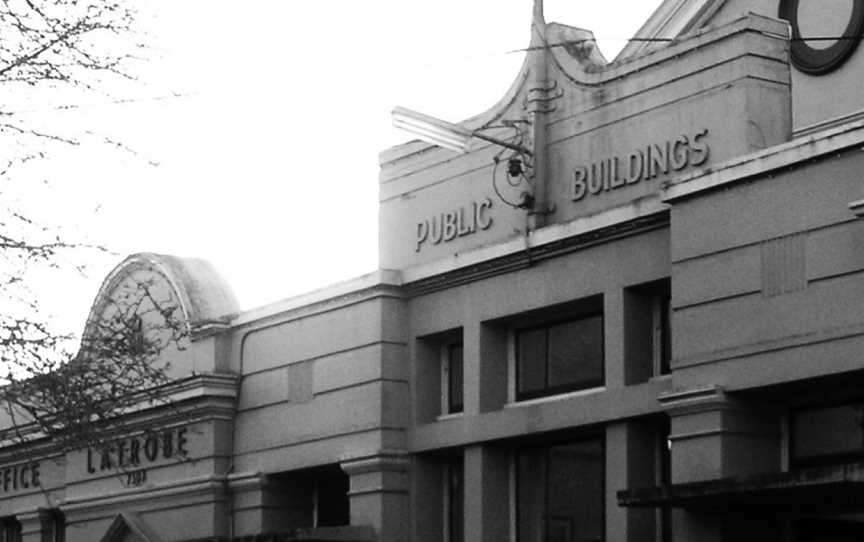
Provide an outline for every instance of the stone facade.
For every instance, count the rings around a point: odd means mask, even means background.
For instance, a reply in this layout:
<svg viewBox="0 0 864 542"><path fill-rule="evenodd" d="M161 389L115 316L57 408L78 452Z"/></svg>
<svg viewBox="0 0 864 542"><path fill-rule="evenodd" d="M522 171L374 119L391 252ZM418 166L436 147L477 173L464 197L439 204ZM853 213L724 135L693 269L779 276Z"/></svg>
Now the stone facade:
<svg viewBox="0 0 864 542"><path fill-rule="evenodd" d="M544 21L541 2L536 2L525 66L499 104L461 124L524 149L512 151L478 139L464 155L415 140L381 153L379 272L249 312L239 312L228 287L203 262L150 254L131 256L108 278L94 305L93 318L125 277L145 273L182 306L192 336L188 348L171 353L174 382L167 391L181 409L148 408L134 414L112 450L58 450L49 442L1 450L0 523L19 529L24 542L47 541L60 528L67 542L228 540L479 541L854 540L864 533L861 418L864 376L864 92L864 52L853 49L826 73L805 72L790 49L802 28L832 36L833 27L796 2L743 0L666 0L639 33L652 40L631 43L613 63L606 63L586 31ZM848 29L864 15L850 0ZM132 455L136 469L111 468ZM796 27L776 17L794 11Z"/></svg>

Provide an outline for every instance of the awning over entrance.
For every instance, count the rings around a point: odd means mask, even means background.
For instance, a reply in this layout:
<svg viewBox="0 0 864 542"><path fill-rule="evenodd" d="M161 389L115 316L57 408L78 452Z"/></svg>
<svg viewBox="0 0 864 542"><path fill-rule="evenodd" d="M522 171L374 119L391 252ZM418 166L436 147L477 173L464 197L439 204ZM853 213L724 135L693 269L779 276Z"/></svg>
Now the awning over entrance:
<svg viewBox="0 0 864 542"><path fill-rule="evenodd" d="M856 503L860 504L864 498L864 463L805 469L797 471L746 477L713 480L673 485L666 487L655 487L626 490L617 492L619 506L628 507L656 507L667 506L683 508L744 508L758 505L761 510L768 508L798 508L817 509L825 507L837 508Z"/></svg>

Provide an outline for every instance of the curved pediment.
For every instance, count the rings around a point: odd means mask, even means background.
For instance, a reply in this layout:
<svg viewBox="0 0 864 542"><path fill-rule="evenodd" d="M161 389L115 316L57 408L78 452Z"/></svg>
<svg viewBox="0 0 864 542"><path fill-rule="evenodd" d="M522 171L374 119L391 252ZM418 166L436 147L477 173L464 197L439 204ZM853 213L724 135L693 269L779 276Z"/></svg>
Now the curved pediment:
<svg viewBox="0 0 864 542"><path fill-rule="evenodd" d="M187 334L193 334L200 329L224 322L238 312L238 304L231 289L210 263L204 260L149 253L139 253L128 257L115 268L105 279L93 303L84 333L85 338L92 336L99 324L107 318L115 317L120 312L146 320L168 317Z"/></svg>
<svg viewBox="0 0 864 542"><path fill-rule="evenodd" d="M544 92L549 78L546 72L553 65L570 72L571 77L578 79L580 74L601 70L608 64L597 46L592 32L558 23L546 23L543 11L543 0L535 0L532 13L530 39L526 47L523 63L509 88L499 100L487 110L461 121L459 125L471 131L500 129L504 131L503 138L507 139L514 134L509 126L516 123L530 124L532 108L531 102L536 102L538 91ZM434 148L431 144L416 140L395 147L381 154L382 163L411 154Z"/></svg>

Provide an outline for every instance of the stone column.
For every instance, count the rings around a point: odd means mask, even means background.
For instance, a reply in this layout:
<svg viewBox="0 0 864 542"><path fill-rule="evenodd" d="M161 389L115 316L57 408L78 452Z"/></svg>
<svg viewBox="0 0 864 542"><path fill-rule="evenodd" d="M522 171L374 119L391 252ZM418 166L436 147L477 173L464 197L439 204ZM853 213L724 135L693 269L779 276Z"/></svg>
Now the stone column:
<svg viewBox="0 0 864 542"><path fill-rule="evenodd" d="M481 323L473 314L463 329L464 359L464 411L466 416L479 414L500 409L507 401L507 328Z"/></svg>
<svg viewBox="0 0 864 542"><path fill-rule="evenodd" d="M779 419L770 412L729 397L722 388L716 386L676 391L660 395L659 400L671 417L671 434L672 484L725 478L733 476L778 472L780 467L779 452Z"/></svg>
<svg viewBox="0 0 864 542"><path fill-rule="evenodd" d="M657 527L657 513L654 509L642 508L626 508L618 506L616 494L621 489L648 487L658 485L656 443L656 424L643 420L638 420L606 425L606 484L608 489L606 493L606 540L615 540L637 542L654 539Z"/></svg>
<svg viewBox="0 0 864 542"><path fill-rule="evenodd" d="M508 449L499 448L487 445L467 446L464 451L465 523L465 540L475 542L497 542L509 540L510 518L511 504L509 500L510 453Z"/></svg>
<svg viewBox="0 0 864 542"><path fill-rule="evenodd" d="M606 290L603 297L604 347L605 383L606 388L619 388L625 386L626 382L625 376L624 349L625 338L624 333L624 295L621 288Z"/></svg>
<svg viewBox="0 0 864 542"><path fill-rule="evenodd" d="M411 498L412 532L411 541L422 542L444 540L444 500L445 470L443 460L439 457L432 457L424 455L414 455L411 459Z"/></svg>
<svg viewBox="0 0 864 542"><path fill-rule="evenodd" d="M263 532L265 528L264 521L265 508L263 487L265 483L265 477L259 473L234 473L229 475L226 487L230 493L232 501L232 509L231 525L227 530L237 536L244 536L257 534Z"/></svg>
<svg viewBox="0 0 864 542"><path fill-rule="evenodd" d="M55 540L54 529L65 529L65 525L58 521L58 511L44 508L39 509L31 512L17 514L16 518L20 523L22 527L22 542L52 542Z"/></svg>
<svg viewBox="0 0 864 542"><path fill-rule="evenodd" d="M741 476L778 472L780 468L779 418L769 410L753 406L729 396L717 385L685 390L678 390L661 395L659 399L671 417L670 439L671 443L672 485ZM676 512L673 522L674 539L683 541L698 540L706 542L744 539L741 529L730 529L718 515L709 513L698 513L685 510ZM741 515L737 525L743 526L747 520Z"/></svg>
<svg viewBox="0 0 864 542"><path fill-rule="evenodd" d="M341 466L351 480L349 492L351 526L371 526L377 534L379 542L401 542L409 538L408 533L409 526L408 459L402 451L382 451L375 455L349 458L342 461Z"/></svg>
<svg viewBox="0 0 864 542"><path fill-rule="evenodd" d="M43 523L47 519L45 511L41 510L16 515L16 519L21 523L22 529L22 542L43 542L42 531L43 533Z"/></svg>

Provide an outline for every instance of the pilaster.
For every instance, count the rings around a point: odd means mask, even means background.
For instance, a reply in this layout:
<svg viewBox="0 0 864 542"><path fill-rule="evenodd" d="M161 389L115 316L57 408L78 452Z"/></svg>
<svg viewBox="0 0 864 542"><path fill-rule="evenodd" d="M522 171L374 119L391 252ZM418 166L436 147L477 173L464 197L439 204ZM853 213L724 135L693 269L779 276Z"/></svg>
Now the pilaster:
<svg viewBox="0 0 864 542"><path fill-rule="evenodd" d="M350 517L351 525L360 526L371 526L377 534L379 542L400 542L408 539L408 514L409 510L408 473L409 460L403 452L386 450L374 455L344 459L341 463L341 468L349 476L350 482L349 496L350 500Z"/></svg>
<svg viewBox="0 0 864 542"><path fill-rule="evenodd" d="M508 450L487 445L467 446L464 452L465 521L465 540L475 542L497 542L509 540L510 517L510 492L509 475L510 454Z"/></svg>
<svg viewBox="0 0 864 542"><path fill-rule="evenodd" d="M659 399L672 419L670 428L672 484L677 484L775 472L780 469L779 446L779 418L770 410L730 396L720 386L707 386L686 390L677 390L660 395ZM673 539L680 540L724 541L743 539L737 529L727 529L718 514L688 511L676 511L673 523Z"/></svg>
<svg viewBox="0 0 864 542"><path fill-rule="evenodd" d="M26 513L16 515L16 519L20 522L22 530L21 542L51 542L50 534L52 515L49 510L43 509L38 510Z"/></svg>
<svg viewBox="0 0 864 542"><path fill-rule="evenodd" d="M779 470L779 420L770 411L731 397L718 385L686 390L677 390L660 395L659 400L671 417L671 429L670 433L672 464L672 484L725 478L753 474L775 472Z"/></svg>

